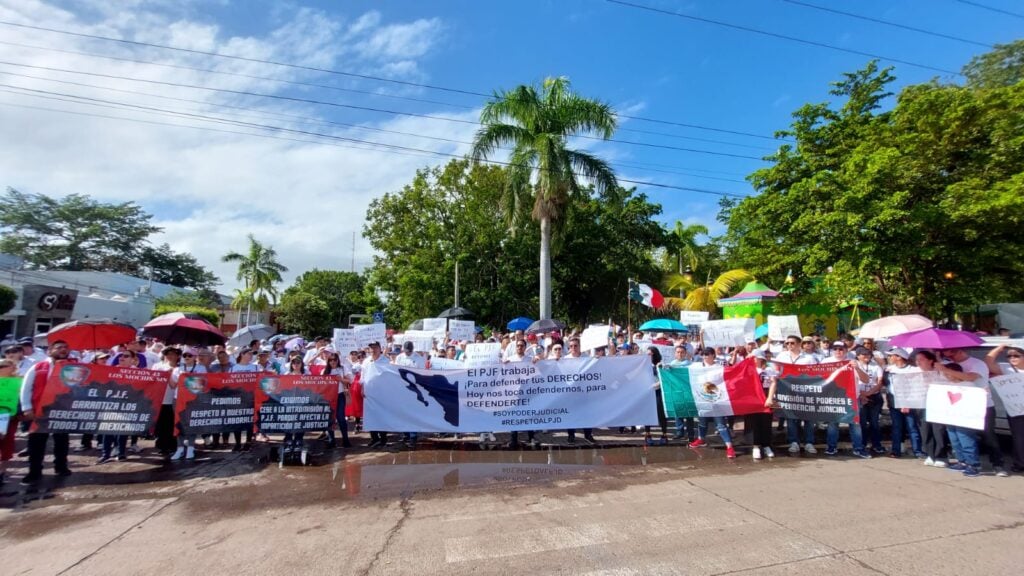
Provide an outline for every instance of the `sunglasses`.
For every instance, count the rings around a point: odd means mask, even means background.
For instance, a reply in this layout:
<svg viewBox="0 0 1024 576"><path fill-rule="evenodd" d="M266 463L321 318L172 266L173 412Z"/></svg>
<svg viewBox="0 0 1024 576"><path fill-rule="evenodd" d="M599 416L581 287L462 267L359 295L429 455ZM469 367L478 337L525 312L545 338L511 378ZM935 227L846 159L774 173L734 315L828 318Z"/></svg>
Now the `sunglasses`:
<svg viewBox="0 0 1024 576"><path fill-rule="evenodd" d="M187 353L183 354L184 359L185 358L189 358L194 357L194 355L190 353Z"/></svg>
<svg viewBox="0 0 1024 576"><path fill-rule="evenodd" d="M1024 357L1020 354L1009 354L1008 353L1007 358L1019 358Z"/></svg>

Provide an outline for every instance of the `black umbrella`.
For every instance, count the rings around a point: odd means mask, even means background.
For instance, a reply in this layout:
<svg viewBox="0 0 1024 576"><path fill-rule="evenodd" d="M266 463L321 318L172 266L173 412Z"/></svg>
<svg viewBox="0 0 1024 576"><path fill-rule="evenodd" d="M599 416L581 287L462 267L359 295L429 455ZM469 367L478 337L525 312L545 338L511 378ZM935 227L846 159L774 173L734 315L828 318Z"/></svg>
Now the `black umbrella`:
<svg viewBox="0 0 1024 576"><path fill-rule="evenodd" d="M526 332L529 334L541 333L555 331L555 330L560 331L564 330L565 324L560 321L552 319L542 319L534 322L527 328Z"/></svg>
<svg viewBox="0 0 1024 576"><path fill-rule="evenodd" d="M199 346L224 345L227 339L217 328L198 315L177 312L162 315L153 319L143 327L143 336L156 338L167 344L185 344Z"/></svg>
<svg viewBox="0 0 1024 576"><path fill-rule="evenodd" d="M436 316L439 318L470 319L474 316L474 313L462 307L453 307L443 311Z"/></svg>

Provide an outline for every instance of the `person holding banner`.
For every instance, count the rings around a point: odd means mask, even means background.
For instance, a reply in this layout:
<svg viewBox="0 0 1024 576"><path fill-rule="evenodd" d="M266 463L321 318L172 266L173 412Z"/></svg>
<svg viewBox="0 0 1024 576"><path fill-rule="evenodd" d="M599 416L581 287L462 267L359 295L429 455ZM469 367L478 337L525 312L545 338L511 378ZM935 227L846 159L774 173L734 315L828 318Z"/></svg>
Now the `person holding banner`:
<svg viewBox="0 0 1024 576"><path fill-rule="evenodd" d="M855 350L856 361L852 364L858 376L859 399L861 403L859 418L862 437L867 438L870 430L872 450L875 454L885 454L886 450L881 442L880 414L883 404L883 397L881 393L883 382L883 374L882 369L874 360L874 353L866 347L860 347Z"/></svg>
<svg viewBox="0 0 1024 576"><path fill-rule="evenodd" d="M736 453L732 441L730 432L725 417L717 416L713 417L698 417L698 438L688 445L693 448L697 448L707 446L707 442L704 439L706 435L709 422L713 420L717 430L726 447L726 454L728 458L732 459L736 458ZM717 364L717 354L713 348L709 347L705 347L701 352L702 361L705 366L713 366Z"/></svg>
<svg viewBox="0 0 1024 576"><path fill-rule="evenodd" d="M990 376L998 376L1024 373L1024 348L1008 346L1004 344L995 348L986 355L985 361L990 371ZM1014 462L1012 466L1012 472L1024 472L1024 415L1011 416L1008 414L1008 424L1011 431L1013 446L1013 456ZM1008 364L997 364L998 356L1005 350Z"/></svg>
<svg viewBox="0 0 1024 576"><path fill-rule="evenodd" d="M809 454L815 454L817 451L814 445L814 438L815 426L813 422L791 418L786 418L787 438L789 445L788 451L793 454L798 454L800 450L799 435L799 428L803 425L804 437L804 451ZM801 347L801 338L796 335L790 335L785 338L783 350L775 356L775 362L805 365L819 364L816 358L802 352Z"/></svg>
<svg viewBox="0 0 1024 576"><path fill-rule="evenodd" d="M370 377L376 372L372 367L376 364L389 364L390 362L388 358L382 354L381 344L375 341L369 344L369 355L364 359L361 368L360 377L364 385ZM370 448L377 448L384 449L387 445L387 441L388 433L380 431L370 431L371 441L368 446Z"/></svg>
<svg viewBox="0 0 1024 576"><path fill-rule="evenodd" d="M960 426L947 425L946 429L949 437L953 452L958 462L949 464L947 468L954 471L961 471L966 477L976 477L980 475L980 460L978 452L978 436L975 430ZM939 366L938 370L945 375L964 375L969 374L976 377L977 373L966 373L961 365L955 362ZM966 377L962 380L957 380L955 376L949 380L960 382L975 382L979 379Z"/></svg>
<svg viewBox="0 0 1024 576"><path fill-rule="evenodd" d="M763 457L774 458L774 453L771 446L772 442L772 425L773 415L769 410L774 403L774 397L775 389L772 384L777 376L776 371L769 367L764 351L755 350L750 354L753 356L756 368L766 399L765 403L766 411L759 413L753 413L745 416L744 425L745 430L750 430L752 435L752 456L753 460L759 460Z"/></svg>
<svg viewBox="0 0 1024 576"><path fill-rule="evenodd" d="M948 365L938 368L946 377L952 381L975 386L986 390L987 396L985 426L978 438L983 444L988 454L996 477L1007 477L1009 473L1005 471L1002 451L995 433L995 413L994 402L988 382L990 374L989 368L985 362L969 355L962 349L949 349L943 351L944 358L961 366L962 371L949 370ZM975 456L979 452L975 447Z"/></svg>
<svg viewBox="0 0 1024 576"><path fill-rule="evenodd" d="M920 410L905 408L899 409L895 408L895 399L890 381L893 374L899 374L919 372L917 368L909 365L909 353L901 347L890 347L886 352L888 359L884 372L884 383L887 390L886 398L892 423L892 446L889 456L893 458L901 458L904 432L909 436L913 453L917 458L924 459L925 455L922 449L921 433L919 428L920 418Z"/></svg>
<svg viewBox="0 0 1024 576"><path fill-rule="evenodd" d="M116 457L118 461L123 461L127 460L127 456L129 436L125 435L119 435L106 434L99 436L98 441L101 448L101 455L96 464L103 464L113 459L113 448L116 441L118 451ZM114 366L121 368L130 368L137 367L137 353L129 349L125 349L117 354L114 359ZM163 405L160 410L163 411Z"/></svg>
<svg viewBox="0 0 1024 576"><path fill-rule="evenodd" d="M661 431L661 436L659 442L660 446L668 444L667 429L667 420L663 403L661 386L658 377L658 367L662 361L661 353L657 348L653 346L647 349L647 354L651 359L655 388L658 420ZM650 426L646 424L644 428L645 436L645 444L650 445L654 444L650 431Z"/></svg>
<svg viewBox="0 0 1024 576"><path fill-rule="evenodd" d="M688 443L694 441L694 419L689 417L676 417L674 422L675 426L675 432L672 438L674 440L686 440ZM669 367L683 367L691 364L691 357L685 342L681 341L674 347L674 357L668 364Z"/></svg>
<svg viewBox="0 0 1024 576"><path fill-rule="evenodd" d="M24 374L20 392L21 416L23 420L31 420L35 417L33 407L39 405L51 370L65 363L76 363L68 358L70 351L67 342L58 340L50 344L47 353L49 358L36 364ZM29 472L20 483L27 485L37 484L41 479L46 446L50 433L30 432L28 436ZM58 477L70 476L72 472L68 466L69 438L68 433L53 433L54 470Z"/></svg>
<svg viewBox="0 0 1024 576"><path fill-rule="evenodd" d="M183 364L175 367L172 372L171 381L174 385L175 393L177 392L177 385L180 381L183 374L203 374L208 372L203 365L198 363L197 352L195 349L187 349L182 354L183 360ZM192 460L195 458L195 453L196 435L178 435L178 445L174 453L171 455L170 460L175 461L183 459Z"/></svg>
<svg viewBox="0 0 1024 576"><path fill-rule="evenodd" d="M926 455L924 465L940 468L945 468L947 464L944 459L948 456L947 430L945 425L926 421L923 425L922 435L923 449ZM926 350L920 350L915 355L915 365L923 372L930 372L937 373L940 365L937 357L933 352Z"/></svg>
<svg viewBox="0 0 1024 576"><path fill-rule="evenodd" d="M572 336L569 341L569 352L566 358L582 358L581 341L579 337ZM593 436L593 429L588 428L584 430L584 441L590 444L597 444ZM574 445L576 441L576 429L567 429L567 442ZM601 356L604 356L604 348L601 348ZM598 355L596 349L594 355Z"/></svg>
<svg viewBox="0 0 1024 576"><path fill-rule="evenodd" d="M342 439L342 447L351 449L346 413L346 395L350 393L349 389L352 379L351 370L342 362L338 353L332 352L328 358L322 374L328 376L338 376L338 382L336 419ZM328 448L332 449L338 447L332 425L328 430Z"/></svg>
<svg viewBox="0 0 1024 576"><path fill-rule="evenodd" d="M18 422L18 418L16 413L6 414L8 418L6 425L0 427L0 486L4 483L7 466L9 461L13 458L15 445L15 441ZM0 378L13 378L17 376L18 366L13 360L5 358L0 360ZM0 409L0 414L6 413L6 409Z"/></svg>

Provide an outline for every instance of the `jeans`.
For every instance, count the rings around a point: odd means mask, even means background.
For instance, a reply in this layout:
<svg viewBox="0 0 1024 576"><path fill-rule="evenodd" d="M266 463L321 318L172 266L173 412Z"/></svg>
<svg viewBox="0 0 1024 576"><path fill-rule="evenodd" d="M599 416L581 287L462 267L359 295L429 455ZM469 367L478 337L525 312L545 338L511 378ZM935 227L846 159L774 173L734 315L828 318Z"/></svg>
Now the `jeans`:
<svg viewBox="0 0 1024 576"><path fill-rule="evenodd" d="M865 448L862 429L858 424L851 423L849 427L852 446L855 453L863 452ZM839 422L829 422L826 434L826 445L827 451L831 452L836 451L839 437Z"/></svg>
<svg viewBox="0 0 1024 576"><path fill-rule="evenodd" d="M113 449L115 442L116 442L118 449L118 457L127 457L127 448L129 437L124 435L113 435L107 434L101 436L101 454L103 458L111 458Z"/></svg>
<svg viewBox="0 0 1024 576"><path fill-rule="evenodd" d="M786 420L787 442L791 444L794 443L799 443L799 428L802 424L804 431L804 443L813 444L815 439L814 434L815 427L812 421L787 418Z"/></svg>
<svg viewBox="0 0 1024 576"><path fill-rule="evenodd" d="M695 431L694 428L694 418L675 418L675 435L678 437L684 437L688 440L693 440ZM685 429L685 436L684 433L684 427Z"/></svg>
<svg viewBox="0 0 1024 576"><path fill-rule="evenodd" d="M911 410L907 413L904 413L899 409L892 407L894 403L890 396L889 402L890 410L890 415L892 422L892 454L898 457L902 455L902 448L904 433L909 436L911 443L912 450L915 456L923 453L922 444L922 437L919 425L921 418L921 410Z"/></svg>
<svg viewBox="0 0 1024 576"><path fill-rule="evenodd" d="M963 427L947 426L947 430L953 450L958 460L964 464L977 469L980 465L978 453L977 431Z"/></svg>
<svg viewBox="0 0 1024 576"><path fill-rule="evenodd" d="M868 438L870 432L870 439L873 450L880 451L883 449L881 431L879 421L881 410L883 403L881 394L876 394L869 397L869 401L860 407L860 425L862 437Z"/></svg>
<svg viewBox="0 0 1024 576"><path fill-rule="evenodd" d="M704 439L706 435L708 427L708 423L713 420L717 430L723 441L727 445L731 445L732 441L728 426L724 417L700 417L698 420L698 438Z"/></svg>
<svg viewBox="0 0 1024 576"><path fill-rule="evenodd" d="M349 445L349 440L347 419L345 415L346 403L345 393L338 393L336 419L341 436L344 445ZM335 434L332 426L328 431L328 436L331 442L335 442Z"/></svg>

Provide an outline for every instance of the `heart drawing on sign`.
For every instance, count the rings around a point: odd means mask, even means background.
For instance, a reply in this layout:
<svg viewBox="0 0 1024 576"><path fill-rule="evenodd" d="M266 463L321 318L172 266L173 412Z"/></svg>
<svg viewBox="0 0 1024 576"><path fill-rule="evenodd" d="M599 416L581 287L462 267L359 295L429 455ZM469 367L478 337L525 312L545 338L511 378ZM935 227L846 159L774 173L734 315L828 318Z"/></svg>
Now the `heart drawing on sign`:
<svg viewBox="0 0 1024 576"><path fill-rule="evenodd" d="M951 404L956 404L962 397L962 393L957 392L947 391L947 394Z"/></svg>

